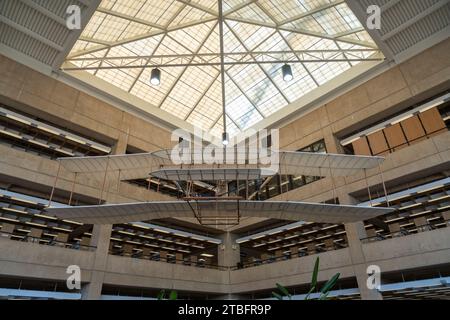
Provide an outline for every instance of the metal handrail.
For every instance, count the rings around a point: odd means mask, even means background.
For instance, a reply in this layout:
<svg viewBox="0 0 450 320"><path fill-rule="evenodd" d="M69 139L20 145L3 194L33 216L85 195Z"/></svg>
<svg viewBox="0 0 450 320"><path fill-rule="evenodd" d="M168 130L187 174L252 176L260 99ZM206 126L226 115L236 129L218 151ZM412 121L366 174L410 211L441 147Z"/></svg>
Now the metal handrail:
<svg viewBox="0 0 450 320"><path fill-rule="evenodd" d="M78 243L69 243L61 241L53 240L46 242L47 240L37 237L25 235L21 239L16 241L29 242L36 243L36 244L53 246L58 245L65 248L79 250L81 249L90 251L94 251L97 247L95 246L85 245ZM21 237L19 235L9 232L1 231L0 229L0 238L5 235L17 237ZM14 240L10 238L9 236L9 239Z"/></svg>
<svg viewBox="0 0 450 320"><path fill-rule="evenodd" d="M407 229L400 229L399 231L391 232L374 236L363 238L360 241L363 243L368 243L376 241L381 241L398 237L412 235ZM416 229L420 229L429 228L432 230L426 230L428 231L445 228L446 227L437 227L434 225L430 223L428 223L428 224L416 226ZM445 220L444 222L448 225L450 222L450 220Z"/></svg>
<svg viewBox="0 0 450 320"><path fill-rule="evenodd" d="M166 258L152 259L152 256L143 256L138 253L134 253L129 255L124 255L124 251L115 251L109 250L109 254L117 256L127 257L145 260L168 263L177 264L177 261L181 265L203 268L222 270L228 270L232 267L227 266L223 266L216 264L207 263L196 261L196 262L188 260L172 258Z"/></svg>

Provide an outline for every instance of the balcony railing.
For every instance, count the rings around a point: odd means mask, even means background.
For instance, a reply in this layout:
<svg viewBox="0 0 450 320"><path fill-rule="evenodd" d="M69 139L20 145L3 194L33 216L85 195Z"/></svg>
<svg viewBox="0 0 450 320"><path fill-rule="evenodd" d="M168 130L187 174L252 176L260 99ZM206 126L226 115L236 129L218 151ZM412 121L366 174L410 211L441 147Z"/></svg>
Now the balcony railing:
<svg viewBox="0 0 450 320"><path fill-rule="evenodd" d="M439 225L429 223L424 225L417 226L414 230L410 230L403 228L398 231L388 233L378 234L377 235L361 239L361 243L368 243L380 241L407 236L424 232L445 228L450 226L450 220L447 220L443 223L437 224Z"/></svg>
<svg viewBox="0 0 450 320"><path fill-rule="evenodd" d="M31 236L27 236L19 237L15 234L7 232L0 231L0 239L5 239L23 242L33 243L43 245L52 246L77 250L92 251L96 250L96 247L82 244L77 242L78 243L70 243L54 240L47 240L36 237Z"/></svg>

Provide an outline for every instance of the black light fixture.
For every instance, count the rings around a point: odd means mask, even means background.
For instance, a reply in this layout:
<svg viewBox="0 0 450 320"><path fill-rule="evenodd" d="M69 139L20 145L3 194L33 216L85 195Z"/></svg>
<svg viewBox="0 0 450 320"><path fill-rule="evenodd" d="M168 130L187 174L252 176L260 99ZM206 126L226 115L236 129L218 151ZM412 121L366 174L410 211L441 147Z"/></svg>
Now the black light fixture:
<svg viewBox="0 0 450 320"><path fill-rule="evenodd" d="M222 135L222 142L224 146L227 146L229 143L229 136L227 132L224 132Z"/></svg>
<svg viewBox="0 0 450 320"><path fill-rule="evenodd" d="M293 79L293 75L291 66L288 64L284 64L282 67L282 72L283 80L287 82L291 81Z"/></svg>
<svg viewBox="0 0 450 320"><path fill-rule="evenodd" d="M161 77L161 71L157 68L153 68L151 72L150 83L155 86L159 86L160 85Z"/></svg>

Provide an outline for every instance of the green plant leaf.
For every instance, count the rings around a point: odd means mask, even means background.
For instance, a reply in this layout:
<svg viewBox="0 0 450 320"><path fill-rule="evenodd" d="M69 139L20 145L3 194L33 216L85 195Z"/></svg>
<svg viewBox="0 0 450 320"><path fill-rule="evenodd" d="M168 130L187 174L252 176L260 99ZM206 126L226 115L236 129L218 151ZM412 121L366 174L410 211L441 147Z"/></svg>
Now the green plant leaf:
<svg viewBox="0 0 450 320"><path fill-rule="evenodd" d="M173 290L170 292L169 299L170 300L177 300L178 295L177 292L178 291Z"/></svg>
<svg viewBox="0 0 450 320"><path fill-rule="evenodd" d="M165 290L162 290L158 293L157 300L163 300L165 295Z"/></svg>
<svg viewBox="0 0 450 320"><path fill-rule="evenodd" d="M312 277L311 284L311 288L315 288L317 285L317 281L319 269L319 257L317 257L315 263L313 272Z"/></svg>
<svg viewBox="0 0 450 320"><path fill-rule="evenodd" d="M315 289L315 287L311 287L311 288L307 294L304 300L311 300L309 298L311 294Z"/></svg>
<svg viewBox="0 0 450 320"><path fill-rule="evenodd" d="M317 257L315 263L313 271L311 283L311 287L305 298L305 300L309 300L309 297L311 293L313 293L316 289L317 285L317 281L319 269L319 257Z"/></svg>
<svg viewBox="0 0 450 320"><path fill-rule="evenodd" d="M279 294L275 292L272 292L272 296L279 300L283 300L283 297Z"/></svg>
<svg viewBox="0 0 450 320"><path fill-rule="evenodd" d="M291 295L287 289L278 283L276 285L279 290L280 290L283 295L289 297L290 299Z"/></svg>
<svg viewBox="0 0 450 320"><path fill-rule="evenodd" d="M329 293L328 291L326 294L322 294L320 298L318 299L321 300L327 300Z"/></svg>
<svg viewBox="0 0 450 320"><path fill-rule="evenodd" d="M333 288L340 276L340 273L336 273L323 287L322 286L321 293L326 294Z"/></svg>

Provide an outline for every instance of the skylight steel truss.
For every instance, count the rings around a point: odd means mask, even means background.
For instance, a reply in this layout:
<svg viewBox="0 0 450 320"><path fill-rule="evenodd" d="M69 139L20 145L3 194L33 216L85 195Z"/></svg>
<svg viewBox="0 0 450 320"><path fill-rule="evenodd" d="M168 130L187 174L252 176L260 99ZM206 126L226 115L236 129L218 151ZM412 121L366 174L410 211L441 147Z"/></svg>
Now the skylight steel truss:
<svg viewBox="0 0 450 320"><path fill-rule="evenodd" d="M170 113L191 124L210 131L213 135L220 136L225 127L230 135L243 131L359 63L383 60L384 56L343 0L304 1L288 0L253 0L241 1L223 0L224 51L219 48L219 1L181 0L103 0L91 21L82 34L62 68L67 72L84 70ZM155 67L162 68L162 81L160 87L151 87L148 81L150 70ZM282 80L279 70L284 63L292 64L295 79L288 84ZM223 53L225 67L225 78L226 111L222 111L222 96L221 57Z"/></svg>
<svg viewBox="0 0 450 320"><path fill-rule="evenodd" d="M298 63L333 62L339 62L376 61L383 60L381 56L375 57L365 57L365 54L381 54L380 50L367 48L362 49L317 50L264 51L232 52L224 54L225 58L225 65L254 64ZM198 53L196 54L177 54L142 56L119 56L97 57L84 57L68 58L66 62L79 62L81 61L93 63L102 61L108 65L93 67L65 67L64 70L91 70L116 68L117 69L142 68L192 66L220 66L220 53ZM341 55L346 56L343 59Z"/></svg>

